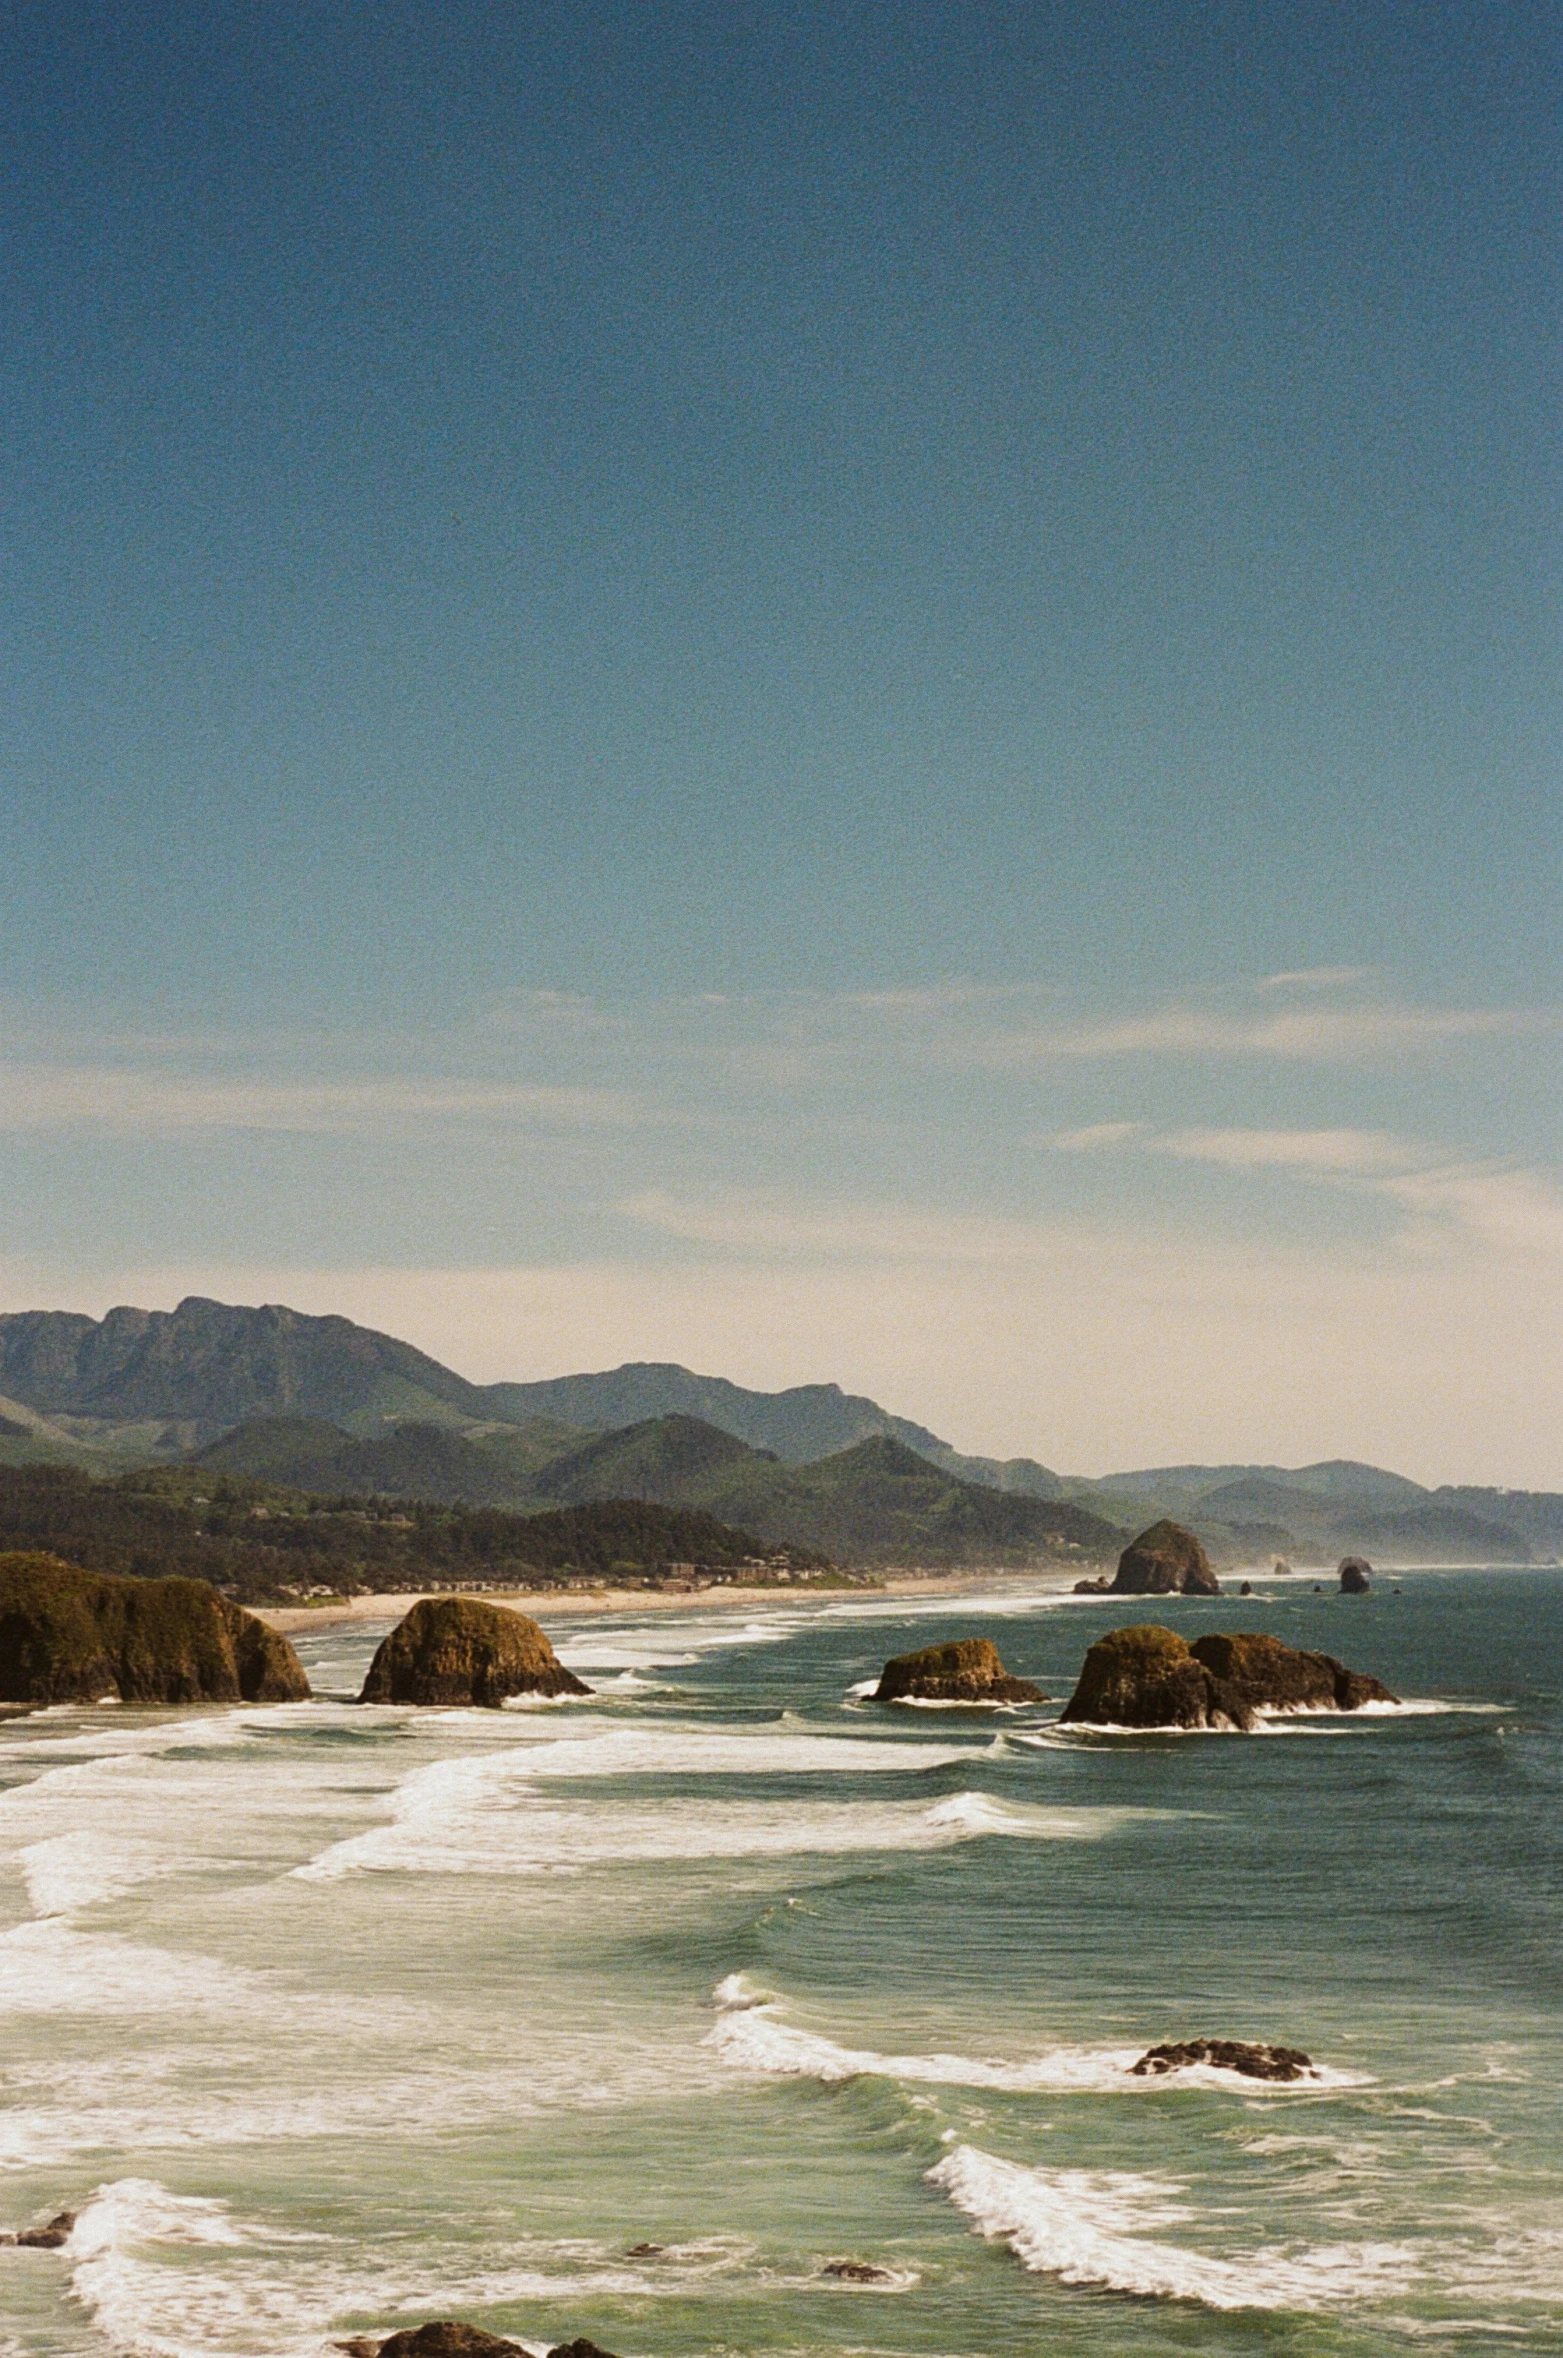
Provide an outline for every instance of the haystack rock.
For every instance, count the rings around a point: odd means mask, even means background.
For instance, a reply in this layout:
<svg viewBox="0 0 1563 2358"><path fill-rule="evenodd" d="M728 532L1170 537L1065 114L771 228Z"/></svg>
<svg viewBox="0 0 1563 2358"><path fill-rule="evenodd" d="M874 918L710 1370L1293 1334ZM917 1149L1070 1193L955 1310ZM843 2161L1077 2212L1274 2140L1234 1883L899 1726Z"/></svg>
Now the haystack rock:
<svg viewBox="0 0 1563 2358"><path fill-rule="evenodd" d="M1397 1699L1377 1678L1351 1670L1327 1655L1291 1649L1266 1633L1207 1634L1190 1645L1174 1632L1155 1625L1134 1625L1108 1634L1089 1649L1077 1686L1061 1717L1063 1721L1149 1729L1219 1727L1251 1731L1261 1711L1294 1710L1353 1711L1369 1703L1394 1703Z"/></svg>
<svg viewBox="0 0 1563 2358"><path fill-rule="evenodd" d="M1141 1533L1122 1554L1109 1593L1136 1595L1166 1594L1219 1595L1222 1591L1200 1540L1190 1531L1165 1518Z"/></svg>
<svg viewBox="0 0 1563 2358"><path fill-rule="evenodd" d="M0 1554L0 1701L27 1704L93 1703L114 1697L125 1703L287 1702L308 1699L310 1687L291 1644L204 1582L182 1578L136 1578L82 1571L46 1553Z"/></svg>
<svg viewBox="0 0 1563 2358"><path fill-rule="evenodd" d="M887 1661L872 1700L887 1703L911 1699L955 1703L1033 1703L1048 1699L1033 1682L1011 1676L1005 1669L994 1645L989 1640L969 1639L929 1647Z"/></svg>
<svg viewBox="0 0 1563 2358"><path fill-rule="evenodd" d="M1303 2050L1254 2042L1200 2038L1185 2042L1169 2043L1152 2047L1130 2068L1132 2076L1164 2076L1197 2065L1229 2070L1246 2077L1273 2082L1292 2082L1317 2074L1312 2060Z"/></svg>
<svg viewBox="0 0 1563 2358"><path fill-rule="evenodd" d="M1340 1592L1344 1594L1365 1594L1371 1590L1371 1567L1366 1560L1358 1556L1348 1556L1342 1559L1338 1569Z"/></svg>
<svg viewBox="0 0 1563 2358"><path fill-rule="evenodd" d="M530 1617L474 1598L448 1597L420 1601L382 1643L374 1657L359 1700L364 1703L499 1707L513 1695L584 1695L592 1691L560 1663L546 1635Z"/></svg>

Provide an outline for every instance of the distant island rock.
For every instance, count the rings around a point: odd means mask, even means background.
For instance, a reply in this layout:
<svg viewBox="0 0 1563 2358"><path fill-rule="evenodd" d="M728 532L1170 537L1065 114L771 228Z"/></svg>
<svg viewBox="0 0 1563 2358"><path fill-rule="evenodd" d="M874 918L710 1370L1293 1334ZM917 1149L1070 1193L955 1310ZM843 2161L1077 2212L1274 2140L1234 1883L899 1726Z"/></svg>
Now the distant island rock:
<svg viewBox="0 0 1563 2358"><path fill-rule="evenodd" d="M1200 2065L1232 2071L1242 2076L1272 2082L1291 2082L1318 2074L1310 2056L1299 2049L1253 2042L1200 2038L1190 2041L1152 2046L1130 2069L1132 2077L1167 2076L1181 2070Z"/></svg>
<svg viewBox="0 0 1563 2358"><path fill-rule="evenodd" d="M1108 1593L1123 1595L1179 1594L1194 1595L1218 1595L1222 1592L1202 1543L1193 1532L1165 1517L1142 1532L1123 1552Z"/></svg>
<svg viewBox="0 0 1563 2358"><path fill-rule="evenodd" d="M500 1707L512 1695L586 1695L592 1690L561 1664L543 1630L528 1616L469 1597L423 1599L379 1645L358 1700L362 1703Z"/></svg>
<svg viewBox="0 0 1563 2358"><path fill-rule="evenodd" d="M1220 1727L1251 1731L1260 1712L1270 1710L1352 1711L1374 1702L1394 1704L1398 1699L1377 1678L1350 1670L1328 1655L1292 1649L1265 1633L1207 1634L1190 1644L1163 1626L1144 1624L1111 1631L1089 1649L1076 1687L1060 1718L1065 1722L1150 1729Z"/></svg>
<svg viewBox="0 0 1563 2358"><path fill-rule="evenodd" d="M1371 1567L1367 1560L1359 1556L1348 1555L1342 1559L1338 1568L1340 1592L1344 1594L1368 1594L1371 1587Z"/></svg>
<svg viewBox="0 0 1563 2358"><path fill-rule="evenodd" d="M871 1700L881 1703L914 1700L980 1704L1038 1702L1048 1700L1043 1691L1032 1682L1012 1676L1006 1670L994 1645L986 1639L967 1639L932 1646L887 1661Z"/></svg>
<svg viewBox="0 0 1563 2358"><path fill-rule="evenodd" d="M141 1578L83 1571L47 1553L0 1554L0 1701L36 1705L91 1703L114 1698L126 1703L287 1702L308 1699L311 1688L290 1642L204 1582L183 1578Z"/></svg>

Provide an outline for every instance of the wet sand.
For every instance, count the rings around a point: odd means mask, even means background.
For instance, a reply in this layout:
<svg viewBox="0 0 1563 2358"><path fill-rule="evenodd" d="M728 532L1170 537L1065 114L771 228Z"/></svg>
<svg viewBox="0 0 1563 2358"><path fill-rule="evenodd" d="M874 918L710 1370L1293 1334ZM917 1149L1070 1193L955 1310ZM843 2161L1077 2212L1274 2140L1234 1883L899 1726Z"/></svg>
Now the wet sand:
<svg viewBox="0 0 1563 2358"><path fill-rule="evenodd" d="M803 1599L828 1600L906 1596L956 1596L991 1585L996 1578L1039 1577L1035 1574L1018 1574L1013 1566L943 1572L891 1572L869 1583L827 1587L802 1584L739 1586L724 1584L688 1589L581 1589L537 1588L379 1592L317 1605L248 1607L271 1628L289 1634L339 1623L399 1618L425 1597L471 1594L480 1600L532 1613L610 1613L689 1608L707 1611L729 1605L746 1610Z"/></svg>

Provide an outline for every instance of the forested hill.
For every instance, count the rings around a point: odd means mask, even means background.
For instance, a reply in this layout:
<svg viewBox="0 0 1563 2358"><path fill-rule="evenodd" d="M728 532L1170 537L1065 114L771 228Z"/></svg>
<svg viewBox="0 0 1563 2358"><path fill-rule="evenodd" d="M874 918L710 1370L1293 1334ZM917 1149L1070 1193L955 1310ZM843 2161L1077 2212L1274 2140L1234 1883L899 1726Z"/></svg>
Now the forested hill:
<svg viewBox="0 0 1563 2358"><path fill-rule="evenodd" d="M98 1483L67 1467L0 1468L0 1551L45 1549L85 1569L145 1576L176 1574L208 1580L242 1602L263 1602L318 1588L344 1593L451 1585L657 1584L676 1566L759 1584L841 1579L822 1552L765 1543L705 1512L630 1500L600 1502L529 1515L370 1498L325 1500L225 1478L202 1487L187 1475L158 1471Z"/></svg>

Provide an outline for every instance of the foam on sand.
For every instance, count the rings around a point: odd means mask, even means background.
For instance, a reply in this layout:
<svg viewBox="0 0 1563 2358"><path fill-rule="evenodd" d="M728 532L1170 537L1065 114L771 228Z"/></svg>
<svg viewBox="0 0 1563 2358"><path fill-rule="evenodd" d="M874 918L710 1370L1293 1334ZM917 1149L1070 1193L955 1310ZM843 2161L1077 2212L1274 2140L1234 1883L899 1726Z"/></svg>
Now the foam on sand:
<svg viewBox="0 0 1563 2358"><path fill-rule="evenodd" d="M1209 2257L1176 2244L1149 2241L1150 2230L1189 2223L1194 2216L1175 2183L1119 2172L1025 2167L961 2144L927 2174L984 2235L1003 2238L1025 2268L1077 2285L1201 2304L1216 2310L1332 2309L1407 2289L1418 2273L1415 2255L1404 2246L1381 2244L1319 2246L1290 2251L1276 2245L1228 2258Z"/></svg>
<svg viewBox="0 0 1563 2358"><path fill-rule="evenodd" d="M1305 2094L1366 2084L1362 2077L1322 2066L1303 2082L1260 2082L1232 2071L1200 2065L1167 2075L1136 2077L1131 2069L1144 2052L1143 2046L1093 2048L1061 2045L1024 2061L947 2053L907 2054L848 2048L785 2021L777 1995L756 1988L743 1974L728 1975L713 1994L720 2015L706 2041L733 2067L770 2076L813 2078L828 2083L871 2075L907 2081L1031 2093L1140 2094L1157 2089L1199 2087L1241 2094L1246 2097Z"/></svg>

